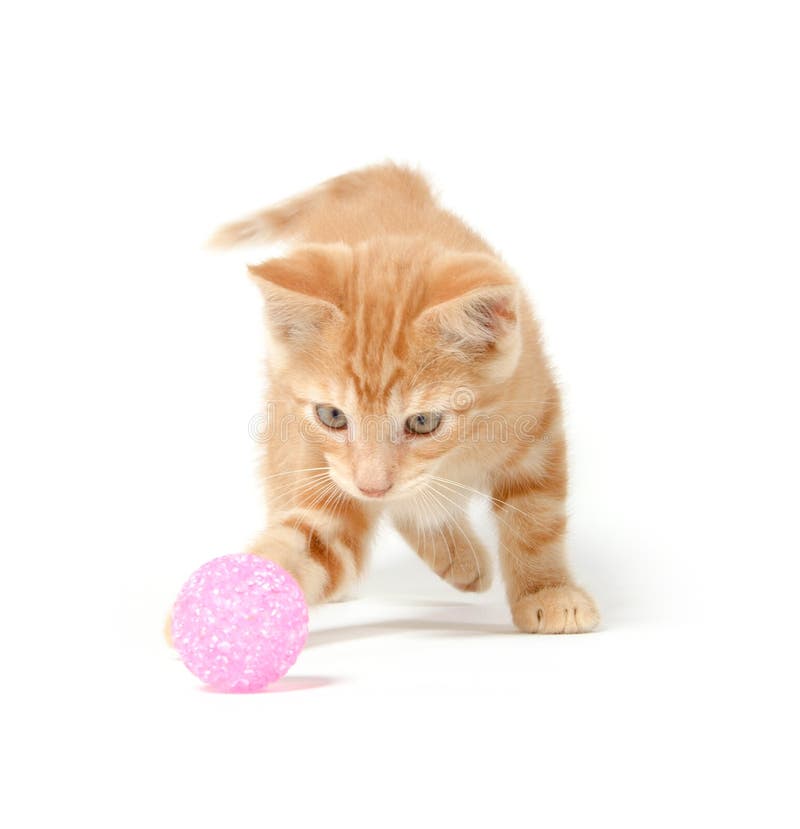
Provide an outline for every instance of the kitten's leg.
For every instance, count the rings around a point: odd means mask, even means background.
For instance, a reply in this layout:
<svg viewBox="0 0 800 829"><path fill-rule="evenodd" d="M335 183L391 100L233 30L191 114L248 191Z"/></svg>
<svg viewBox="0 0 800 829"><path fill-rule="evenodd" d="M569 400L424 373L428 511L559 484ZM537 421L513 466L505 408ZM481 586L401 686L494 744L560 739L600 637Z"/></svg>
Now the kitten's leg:
<svg viewBox="0 0 800 829"><path fill-rule="evenodd" d="M394 517L394 524L407 542L415 549L422 560L443 579L459 590L470 592L483 592L491 586L492 572L490 560L483 545L473 532L465 516L457 520L452 516L445 516L441 521L423 525L407 517Z"/></svg>
<svg viewBox="0 0 800 829"><path fill-rule="evenodd" d="M268 527L249 547L247 551L274 561L292 574L302 589L309 605L339 598L361 573L365 562L369 531L374 523L373 517L358 504L343 493L327 495L331 490L316 488L310 484L305 499L300 496L298 505L287 508L285 499L278 497L272 499L272 521ZM172 646L172 615L170 611L165 621L164 637L168 645ZM325 492L324 497L316 497L321 492Z"/></svg>
<svg viewBox="0 0 800 829"><path fill-rule="evenodd" d="M288 507L283 503L270 510L271 520L266 530L250 545L249 552L274 561L293 575L301 587L309 605L338 598L361 574L366 558L366 547L374 516L352 498L340 492L326 499L321 506L315 503Z"/></svg>
<svg viewBox="0 0 800 829"><path fill-rule="evenodd" d="M549 447L546 460L538 469L505 471L497 477L492 487L494 510L499 522L500 558L514 623L522 632L541 633L573 633L589 631L599 623L599 614L591 597L582 589L574 585L566 564L564 551L566 478L565 444L562 437Z"/></svg>

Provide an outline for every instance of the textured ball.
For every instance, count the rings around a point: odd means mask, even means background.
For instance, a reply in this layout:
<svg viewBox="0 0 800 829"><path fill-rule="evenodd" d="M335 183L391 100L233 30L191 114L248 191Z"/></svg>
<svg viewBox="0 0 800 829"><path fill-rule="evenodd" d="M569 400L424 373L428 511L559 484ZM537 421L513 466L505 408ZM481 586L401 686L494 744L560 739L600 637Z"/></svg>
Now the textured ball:
<svg viewBox="0 0 800 829"><path fill-rule="evenodd" d="M302 591L291 575L273 562L248 554L222 556L206 563L191 576L180 592L173 608L172 625L173 642L186 667L199 678L217 690L238 692L259 691L283 676L295 662L307 638L308 612Z"/></svg>

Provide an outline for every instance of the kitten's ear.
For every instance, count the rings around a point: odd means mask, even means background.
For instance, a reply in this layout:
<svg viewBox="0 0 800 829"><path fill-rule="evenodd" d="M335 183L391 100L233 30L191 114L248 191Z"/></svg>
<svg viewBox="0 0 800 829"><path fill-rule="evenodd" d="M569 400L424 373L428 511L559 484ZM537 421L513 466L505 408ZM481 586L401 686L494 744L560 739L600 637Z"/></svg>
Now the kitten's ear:
<svg viewBox="0 0 800 829"><path fill-rule="evenodd" d="M438 259L432 269L431 287L428 292L424 309L417 322L431 334L437 335L453 346L468 353L484 352L501 346L517 333L518 321L519 288L514 278L496 258L482 254L449 254Z"/></svg>
<svg viewBox="0 0 800 829"><path fill-rule="evenodd" d="M340 307L343 280L347 269L352 267L352 252L345 245L315 245L301 248L290 256L270 260L247 268L265 297L267 322L270 329L279 338L289 341L299 341L318 331L324 323L344 317Z"/></svg>

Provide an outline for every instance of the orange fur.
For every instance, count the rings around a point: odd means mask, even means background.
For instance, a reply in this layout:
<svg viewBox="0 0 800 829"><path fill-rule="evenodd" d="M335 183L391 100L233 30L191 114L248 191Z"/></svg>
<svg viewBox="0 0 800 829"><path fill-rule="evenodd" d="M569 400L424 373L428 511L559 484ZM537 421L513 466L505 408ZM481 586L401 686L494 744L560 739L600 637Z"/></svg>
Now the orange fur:
<svg viewBox="0 0 800 829"><path fill-rule="evenodd" d="M212 243L223 247L248 241L287 239L296 243L290 254L249 268L264 297L270 345L270 414L274 431L262 464L270 521L252 551L277 560L297 577L311 603L334 598L363 570L371 530L379 513L386 509L405 538L440 576L461 590L485 590L491 577L488 555L466 523L465 504L475 494L491 499L500 529L500 561L513 618L520 630L532 632L578 632L592 629L599 620L593 600L573 583L564 560L566 457L559 396L541 347L537 324L516 278L484 240L453 215L439 207L422 175L389 163L338 177L303 195L220 230ZM411 433L402 424L418 412L442 418L437 429L427 435ZM334 406L347 420L340 430L321 423L316 406Z"/></svg>

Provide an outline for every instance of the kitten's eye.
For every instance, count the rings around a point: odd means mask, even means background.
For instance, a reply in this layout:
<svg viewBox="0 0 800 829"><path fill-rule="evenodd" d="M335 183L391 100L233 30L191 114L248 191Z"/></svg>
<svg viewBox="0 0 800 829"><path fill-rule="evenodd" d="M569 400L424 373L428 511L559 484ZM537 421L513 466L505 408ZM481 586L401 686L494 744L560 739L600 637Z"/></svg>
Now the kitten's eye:
<svg viewBox="0 0 800 829"><path fill-rule="evenodd" d="M331 429L343 429L347 424L347 419L342 411L335 407L327 405L317 405L315 409L316 414L321 423Z"/></svg>
<svg viewBox="0 0 800 829"><path fill-rule="evenodd" d="M419 413L411 416L406 420L405 427L406 431L415 434L423 435L432 433L439 426L441 419L441 414L433 412Z"/></svg>

